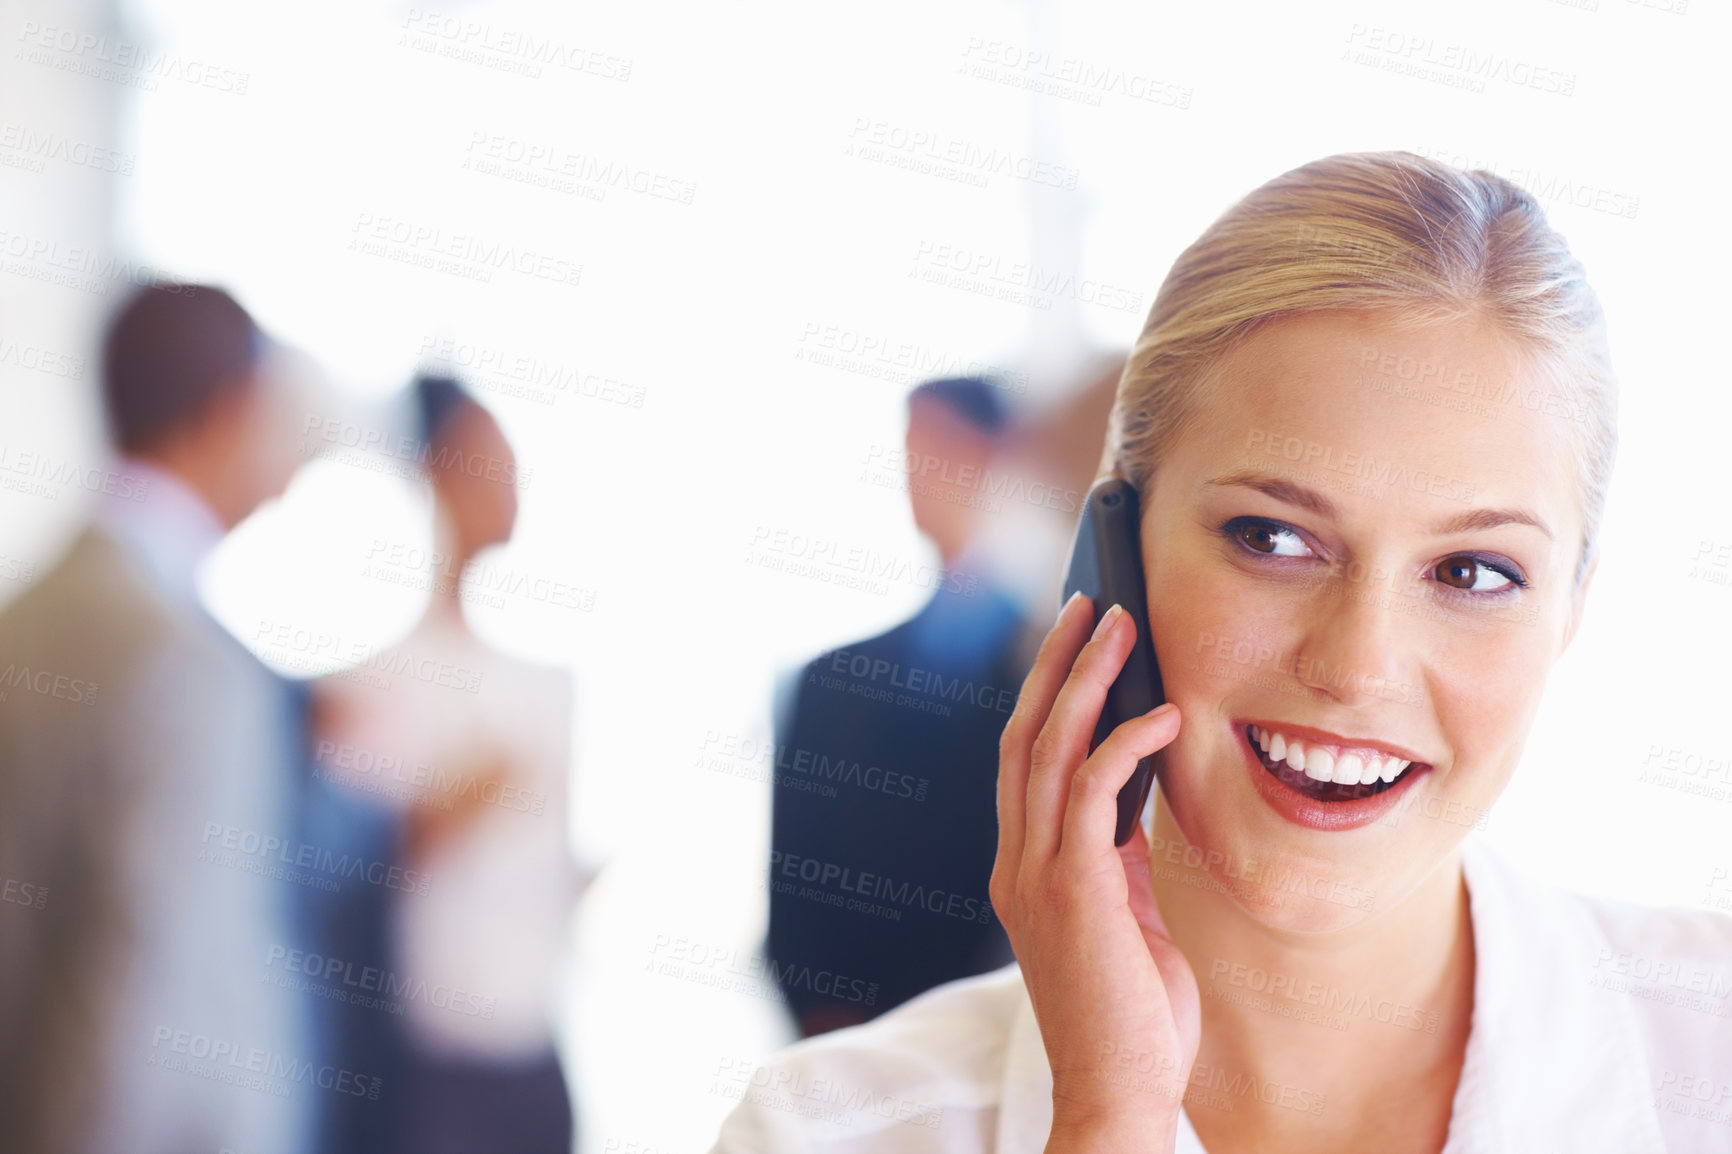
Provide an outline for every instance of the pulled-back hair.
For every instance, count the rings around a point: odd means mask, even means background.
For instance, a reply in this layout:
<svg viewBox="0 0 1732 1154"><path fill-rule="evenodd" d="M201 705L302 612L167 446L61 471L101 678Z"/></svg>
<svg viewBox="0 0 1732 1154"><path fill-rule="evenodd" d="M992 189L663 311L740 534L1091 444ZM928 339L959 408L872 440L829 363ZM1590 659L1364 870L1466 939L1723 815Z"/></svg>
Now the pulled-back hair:
<svg viewBox="0 0 1732 1154"><path fill-rule="evenodd" d="M1507 388L1498 401L1559 414L1577 445L1584 530L1577 580L1583 576L1594 550L1616 447L1616 392L1600 305L1581 266L1529 193L1492 173L1464 171L1405 152L1340 154L1314 161L1265 183L1229 209L1180 255L1160 288L1121 378L1108 433L1103 470L1125 477L1146 501L1156 467L1207 403L1223 356L1266 322L1298 314L1369 310L1402 324L1481 316L1522 350L1546 389Z"/></svg>

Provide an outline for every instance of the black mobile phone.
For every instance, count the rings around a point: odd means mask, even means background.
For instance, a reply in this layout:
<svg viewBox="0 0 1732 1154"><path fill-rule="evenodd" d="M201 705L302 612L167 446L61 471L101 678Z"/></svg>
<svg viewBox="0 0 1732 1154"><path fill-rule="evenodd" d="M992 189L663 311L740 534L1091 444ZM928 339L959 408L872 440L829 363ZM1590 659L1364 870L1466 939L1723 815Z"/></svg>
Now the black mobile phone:
<svg viewBox="0 0 1732 1154"><path fill-rule="evenodd" d="M1125 480L1111 476L1092 486L1082 510L1063 591L1066 602L1078 590L1091 598L1096 624L1113 604L1119 604L1133 618L1137 632L1135 646L1108 692L1090 751L1122 722L1150 711L1165 701L1149 627L1142 560L1139 506L1135 489ZM1154 755L1142 759L1119 795L1115 845L1125 845L1139 820L1154 780Z"/></svg>

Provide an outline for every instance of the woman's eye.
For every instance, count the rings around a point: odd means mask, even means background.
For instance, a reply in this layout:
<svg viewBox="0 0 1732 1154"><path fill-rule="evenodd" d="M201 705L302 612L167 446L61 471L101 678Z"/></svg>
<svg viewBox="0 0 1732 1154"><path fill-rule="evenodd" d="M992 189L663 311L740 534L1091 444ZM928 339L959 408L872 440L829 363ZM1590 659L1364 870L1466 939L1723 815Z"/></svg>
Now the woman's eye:
<svg viewBox="0 0 1732 1154"><path fill-rule="evenodd" d="M1445 559L1437 564L1433 571L1437 579L1444 584L1463 591L1482 592L1496 592L1516 584L1506 575L1472 556L1457 556Z"/></svg>
<svg viewBox="0 0 1732 1154"><path fill-rule="evenodd" d="M1237 526L1236 535L1241 543L1256 552L1274 556L1309 556L1310 551L1298 534L1284 526L1272 522L1250 521Z"/></svg>

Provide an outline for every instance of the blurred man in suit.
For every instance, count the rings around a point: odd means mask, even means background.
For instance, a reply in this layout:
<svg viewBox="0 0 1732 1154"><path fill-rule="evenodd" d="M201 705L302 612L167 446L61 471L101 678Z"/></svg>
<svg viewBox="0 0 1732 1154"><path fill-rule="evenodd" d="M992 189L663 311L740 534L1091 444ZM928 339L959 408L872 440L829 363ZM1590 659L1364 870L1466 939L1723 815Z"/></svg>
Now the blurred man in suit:
<svg viewBox="0 0 1732 1154"><path fill-rule="evenodd" d="M290 401L272 375L273 350L245 310L225 292L198 285L156 284L137 291L111 320L102 351L103 398L115 454L93 522L54 569L0 616L0 873L44 898L0 907L0 1146L40 1154L71 1152L298 1151L306 1148L315 1103L339 1077L315 1060L299 1006L262 986L269 952L296 944L295 881L294 765L303 734L292 694L199 606L195 573L205 554L260 504L284 490L295 461Z"/></svg>
<svg viewBox="0 0 1732 1154"><path fill-rule="evenodd" d="M1021 649L1025 619L1019 604L996 584L979 544L993 465L1010 419L999 388L984 378L927 381L912 393L902 462L916 526L938 548L942 569L930 575L934 594L915 618L880 636L824 654L807 666L777 712L768 954L777 980L806 1036L869 1019L936 985L1007 964L1012 954L986 897L997 835L995 795L999 738L1029 664Z"/></svg>

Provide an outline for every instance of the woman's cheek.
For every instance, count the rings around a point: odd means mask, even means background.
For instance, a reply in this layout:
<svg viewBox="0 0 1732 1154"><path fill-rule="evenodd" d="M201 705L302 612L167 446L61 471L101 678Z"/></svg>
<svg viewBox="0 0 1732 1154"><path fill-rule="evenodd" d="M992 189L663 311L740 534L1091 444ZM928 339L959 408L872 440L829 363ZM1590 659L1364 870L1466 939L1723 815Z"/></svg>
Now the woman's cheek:
<svg viewBox="0 0 1732 1154"><path fill-rule="evenodd" d="M1166 604L1151 608L1151 629L1167 698L1177 702L1188 717L1201 707L1205 713L1218 714L1229 698L1247 687L1270 689L1282 678L1292 675L1292 663L1288 656L1290 621L1285 617L1250 604L1223 605L1216 601L1206 605Z"/></svg>
<svg viewBox="0 0 1732 1154"><path fill-rule="evenodd" d="M1538 706L1550 665L1548 641L1542 631L1514 624L1507 629L1466 638L1441 649L1428 678L1432 712L1455 762L1450 790L1464 796L1496 797L1511 776Z"/></svg>

